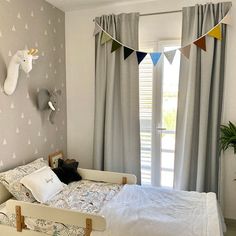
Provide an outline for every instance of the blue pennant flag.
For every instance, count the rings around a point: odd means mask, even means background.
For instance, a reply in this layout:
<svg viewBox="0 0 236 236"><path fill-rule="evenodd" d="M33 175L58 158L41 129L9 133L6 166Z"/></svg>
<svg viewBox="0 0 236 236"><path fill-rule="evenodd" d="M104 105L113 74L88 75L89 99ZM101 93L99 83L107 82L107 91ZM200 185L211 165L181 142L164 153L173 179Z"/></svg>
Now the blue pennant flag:
<svg viewBox="0 0 236 236"><path fill-rule="evenodd" d="M152 53L150 53L151 58L154 65L155 66L158 62L160 58L162 53L156 52Z"/></svg>

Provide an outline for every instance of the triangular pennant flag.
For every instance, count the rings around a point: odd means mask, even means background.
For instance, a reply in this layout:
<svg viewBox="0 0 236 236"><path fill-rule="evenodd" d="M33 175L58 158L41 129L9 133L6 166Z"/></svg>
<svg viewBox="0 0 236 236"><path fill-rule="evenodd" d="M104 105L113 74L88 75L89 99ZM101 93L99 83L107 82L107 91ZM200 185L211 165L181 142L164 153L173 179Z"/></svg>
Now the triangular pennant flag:
<svg viewBox="0 0 236 236"><path fill-rule="evenodd" d="M170 50L172 51L168 51L164 52L164 54L166 58L169 62L171 64L172 64L176 53L176 50Z"/></svg>
<svg viewBox="0 0 236 236"><path fill-rule="evenodd" d="M115 40L113 40L112 43L111 53L115 51L122 46L120 43Z"/></svg>
<svg viewBox="0 0 236 236"><path fill-rule="evenodd" d="M191 45L188 45L184 47L179 49L180 52L188 59L189 59L190 53Z"/></svg>
<svg viewBox="0 0 236 236"><path fill-rule="evenodd" d="M94 31L93 36L97 35L100 31L101 32L102 29L99 27L97 23L95 23L95 27Z"/></svg>
<svg viewBox="0 0 236 236"><path fill-rule="evenodd" d="M231 10L229 10L225 17L222 19L221 23L226 24L227 24L231 25L232 23L232 21Z"/></svg>
<svg viewBox="0 0 236 236"><path fill-rule="evenodd" d="M221 40L222 40L221 31L221 29L220 24L216 26L208 33L208 35L218 39Z"/></svg>
<svg viewBox="0 0 236 236"><path fill-rule="evenodd" d="M110 39L111 41L111 38L107 33L103 31L102 34L101 41L101 45L102 45L109 41Z"/></svg>
<svg viewBox="0 0 236 236"><path fill-rule="evenodd" d="M138 59L138 64L140 64L143 59L144 59L147 54L147 53L136 51L137 61Z"/></svg>
<svg viewBox="0 0 236 236"><path fill-rule="evenodd" d="M195 41L194 44L198 47L204 50L205 52L206 50L206 43L205 36L204 36L200 38Z"/></svg>
<svg viewBox="0 0 236 236"><path fill-rule="evenodd" d="M126 60L134 51L134 50L127 47L124 47L124 60Z"/></svg>
<svg viewBox="0 0 236 236"><path fill-rule="evenodd" d="M161 56L161 53L157 52L153 52L155 53L150 53L151 58L154 65L156 65L159 60Z"/></svg>

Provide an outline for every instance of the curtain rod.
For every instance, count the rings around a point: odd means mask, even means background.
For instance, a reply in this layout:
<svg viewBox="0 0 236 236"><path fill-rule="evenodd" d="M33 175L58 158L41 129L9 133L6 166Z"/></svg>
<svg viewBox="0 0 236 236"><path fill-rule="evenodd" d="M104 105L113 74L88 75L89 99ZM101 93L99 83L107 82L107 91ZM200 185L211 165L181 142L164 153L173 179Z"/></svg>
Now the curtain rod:
<svg viewBox="0 0 236 236"><path fill-rule="evenodd" d="M139 15L141 16L145 16L158 15L165 14L178 13L183 11L181 10L175 10L171 11L159 12L150 13L142 14Z"/></svg>
<svg viewBox="0 0 236 236"><path fill-rule="evenodd" d="M145 16L158 15L165 14L169 14L182 12L182 10L174 10L172 11L168 11L160 12L148 13L138 15L142 17L143 16ZM92 20L95 21L95 19Z"/></svg>

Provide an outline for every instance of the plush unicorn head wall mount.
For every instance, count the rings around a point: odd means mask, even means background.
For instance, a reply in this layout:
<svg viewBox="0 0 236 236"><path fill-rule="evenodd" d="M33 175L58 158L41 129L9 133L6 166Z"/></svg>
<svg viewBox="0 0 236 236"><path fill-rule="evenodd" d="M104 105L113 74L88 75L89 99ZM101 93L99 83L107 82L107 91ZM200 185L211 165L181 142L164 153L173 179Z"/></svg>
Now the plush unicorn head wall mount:
<svg viewBox="0 0 236 236"><path fill-rule="evenodd" d="M4 90L7 95L12 95L14 92L16 88L18 80L19 72L19 70L20 66L25 73L29 73L32 69L32 61L38 59L38 55L37 57L36 54L38 51L38 49L31 49L29 50L21 50L17 51L15 55L12 58L9 64L7 71L7 77L4 83Z"/></svg>

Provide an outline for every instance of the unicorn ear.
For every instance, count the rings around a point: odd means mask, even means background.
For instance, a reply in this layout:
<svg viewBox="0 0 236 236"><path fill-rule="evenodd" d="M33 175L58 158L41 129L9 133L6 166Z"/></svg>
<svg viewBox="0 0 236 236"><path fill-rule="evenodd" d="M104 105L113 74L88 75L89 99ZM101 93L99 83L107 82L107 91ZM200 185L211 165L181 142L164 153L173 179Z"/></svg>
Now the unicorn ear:
<svg viewBox="0 0 236 236"><path fill-rule="evenodd" d="M40 57L38 56L32 56L33 61L34 60L36 60Z"/></svg>

